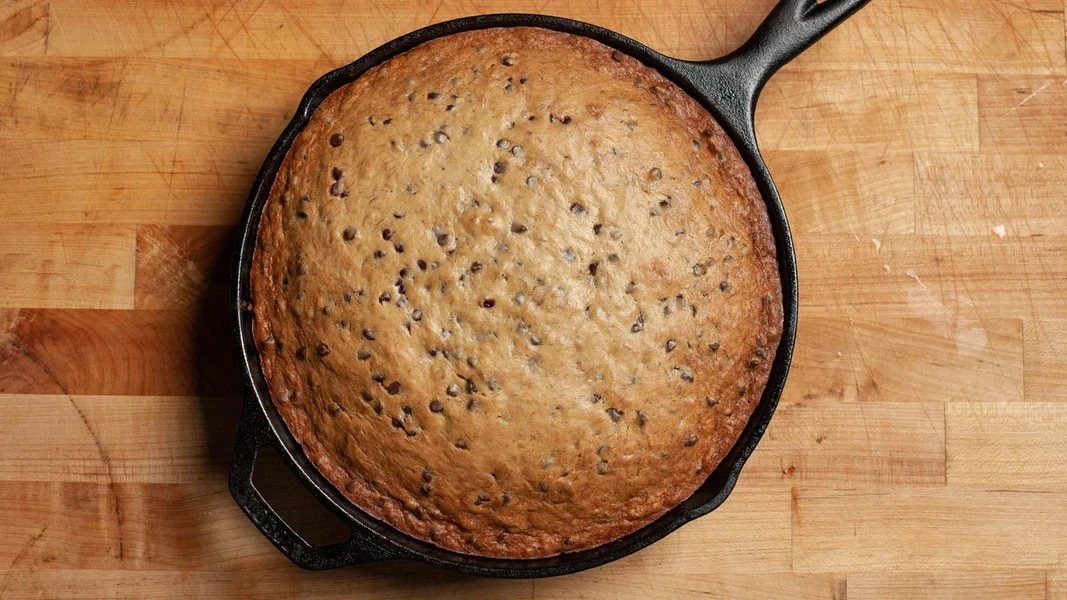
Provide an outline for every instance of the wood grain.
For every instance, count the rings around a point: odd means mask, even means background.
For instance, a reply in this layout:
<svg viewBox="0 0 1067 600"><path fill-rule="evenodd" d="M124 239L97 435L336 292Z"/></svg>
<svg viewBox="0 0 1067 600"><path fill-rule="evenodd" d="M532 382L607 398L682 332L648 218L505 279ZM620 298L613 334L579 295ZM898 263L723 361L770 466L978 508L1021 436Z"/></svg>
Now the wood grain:
<svg viewBox="0 0 1067 600"><path fill-rule="evenodd" d="M979 78L979 100L980 140L983 151L1026 155L1039 154L1062 154L1067 152L1067 77L1061 74L1047 77L995 76L983 76Z"/></svg>
<svg viewBox="0 0 1067 600"><path fill-rule="evenodd" d="M239 394L241 387L232 341L229 337L228 313L211 307L203 313L195 311L127 311L93 310L0 309L0 393L84 395L197 395L231 396Z"/></svg>
<svg viewBox="0 0 1067 600"><path fill-rule="evenodd" d="M868 486L941 485L945 484L945 439L944 404L935 402L910 404L869 402L843 403L837 400L794 402L795 394L787 391L786 400L778 409L771 425L746 470L746 477L771 481L790 480L802 485L842 485L852 484Z"/></svg>
<svg viewBox="0 0 1067 600"><path fill-rule="evenodd" d="M923 199L914 215L916 232L922 234L986 237L997 235L993 229L1003 225L1005 235L1024 244L1027 237L1055 235L1061 232L1064 191L1067 187L1067 163L1062 156L1029 153L1025 155L980 154L922 154L915 159L916 197Z"/></svg>
<svg viewBox="0 0 1067 600"><path fill-rule="evenodd" d="M1027 399L1051 401L1061 401L1067 398L1067 319L1037 319L1026 320L1024 332L1024 367L1026 372L1025 393Z"/></svg>
<svg viewBox="0 0 1067 600"><path fill-rule="evenodd" d="M862 573L850 575L848 579L848 597L852 600L895 600L901 598L912 600L996 600L1007 598L1022 600L1043 600L1046 596L1046 578L1044 572L999 572L939 573L933 572L880 574L876 573Z"/></svg>
<svg viewBox="0 0 1067 600"><path fill-rule="evenodd" d="M1067 279L1067 239L1061 235L1002 239L992 233L978 237L924 235L861 239L852 237L810 235L798 239L796 244L799 269L807 274L800 286L801 304L811 314L848 317L849 313L864 314L873 312L881 316L916 316L938 322L975 323L985 319L1030 317L1067 318L1067 299L1062 292L1061 282Z"/></svg>
<svg viewBox="0 0 1067 600"><path fill-rule="evenodd" d="M948 481L951 485L1018 490L1050 490L1063 489L1067 483L1067 442L1062 434L1067 427L1067 403L951 403L946 406L947 462L946 468Z"/></svg>
<svg viewBox="0 0 1067 600"><path fill-rule="evenodd" d="M916 225L915 180L915 166L912 154L892 154L836 149L823 151L768 151L765 156L769 167L776 175L776 183L788 211L791 226L798 235L825 234L843 234L862 236L866 238L882 238L891 234L911 234Z"/></svg>
<svg viewBox="0 0 1067 600"><path fill-rule="evenodd" d="M261 162L312 80L390 39L430 23L476 13L532 11L575 18L609 27L670 55L699 61L731 51L753 31L776 0L542 0L396 0L251 0L0 0L0 538L0 598L758 598L858 600L909 598L1067 598L1067 445L1062 440L1067 408L1067 4L1062 0L876 0L772 78L756 111L759 141L790 217L800 276L800 321L792 369L779 410L725 505L634 556L580 575L539 581L482 580L403 561L317 574L296 569L263 538L232 500L225 486L242 388L229 325L229 261L235 224ZM257 464L256 485L315 544L345 535L276 460Z"/></svg>
<svg viewBox="0 0 1067 600"><path fill-rule="evenodd" d="M1002 569L1054 569L1067 567L1067 533L1062 526L1067 514L1067 499L1060 493L1006 489L964 489L951 487L904 487L879 491L863 489L798 489L793 514L793 570L797 572L820 572L830 569L869 572L984 570L994 562Z"/></svg>
<svg viewBox="0 0 1067 600"><path fill-rule="evenodd" d="M133 292L136 254L134 243L134 228L127 226L99 225L57 225L36 223L24 225L0 224L0 271L4 284L0 289L0 307L103 308L126 309L133 308Z"/></svg>
<svg viewBox="0 0 1067 600"><path fill-rule="evenodd" d="M958 307L950 308L936 302L933 296L917 295L914 304L923 303L925 317L890 317L876 318L851 310L841 317L802 317L798 329L796 362L798 374L789 378L787 393L807 400L826 399L848 402L857 401L899 402L903 401L942 402L952 400L1020 400L1024 393L1023 330L1021 319L981 319ZM963 389L959 385L960 380L969 382Z"/></svg>
<svg viewBox="0 0 1067 600"><path fill-rule="evenodd" d="M0 481L43 481L105 483L187 483L215 481L225 472L231 450L233 432L240 409L239 398L202 398L166 396L64 396L5 394L0 396L0 434L4 439L5 452L0 457Z"/></svg>

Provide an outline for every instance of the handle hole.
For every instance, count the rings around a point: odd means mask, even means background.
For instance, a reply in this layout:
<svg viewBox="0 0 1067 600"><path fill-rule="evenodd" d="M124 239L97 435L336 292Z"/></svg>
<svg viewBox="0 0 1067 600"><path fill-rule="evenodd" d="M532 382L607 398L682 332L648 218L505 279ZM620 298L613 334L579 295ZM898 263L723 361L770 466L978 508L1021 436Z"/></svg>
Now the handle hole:
<svg viewBox="0 0 1067 600"><path fill-rule="evenodd" d="M300 483L291 472L280 455L273 447L266 446L261 449L253 470L252 481L263 497L286 522L306 541L313 546L323 546L347 542L352 534L350 527L315 499Z"/></svg>

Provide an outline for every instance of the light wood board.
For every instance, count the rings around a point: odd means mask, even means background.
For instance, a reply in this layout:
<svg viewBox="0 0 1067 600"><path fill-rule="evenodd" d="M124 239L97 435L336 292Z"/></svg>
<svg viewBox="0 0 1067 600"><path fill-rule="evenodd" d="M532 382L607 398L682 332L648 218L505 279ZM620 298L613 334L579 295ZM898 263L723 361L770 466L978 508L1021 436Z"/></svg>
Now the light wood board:
<svg viewBox="0 0 1067 600"><path fill-rule="evenodd" d="M755 28L774 0L477 1L112 0L0 0L0 597L237 598L796 598L813 599L978 598L1067 599L1067 142L1067 53L1065 0L877 0L773 78L758 107L757 134L791 217L800 270L800 323L794 364L780 410L726 505L646 550L603 568L568 577L535 581L484 581L405 562L313 574L295 568L260 535L230 498L225 481L241 394L225 308L232 232L257 167L313 79L396 36L433 22L482 12L541 12L591 21L683 59L712 58L736 46ZM329 522L316 520L297 489L276 496L310 536L337 533ZM284 470L263 466L268 479L286 481Z"/></svg>

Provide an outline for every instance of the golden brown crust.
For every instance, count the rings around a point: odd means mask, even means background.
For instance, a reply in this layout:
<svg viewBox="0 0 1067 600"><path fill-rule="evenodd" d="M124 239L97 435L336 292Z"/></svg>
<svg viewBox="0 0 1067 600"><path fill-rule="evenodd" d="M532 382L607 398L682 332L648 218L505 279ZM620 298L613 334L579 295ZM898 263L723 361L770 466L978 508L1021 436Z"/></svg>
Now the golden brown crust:
<svg viewBox="0 0 1067 600"><path fill-rule="evenodd" d="M257 346L274 402L308 457L333 484L364 511L410 535L462 553L510 558L543 557L597 546L639 529L691 495L730 450L759 401L782 331L781 291L770 221L751 175L722 129L696 101L640 62L586 38L531 27L467 32L428 42L369 71L322 102L284 160L263 213L251 276Z"/></svg>

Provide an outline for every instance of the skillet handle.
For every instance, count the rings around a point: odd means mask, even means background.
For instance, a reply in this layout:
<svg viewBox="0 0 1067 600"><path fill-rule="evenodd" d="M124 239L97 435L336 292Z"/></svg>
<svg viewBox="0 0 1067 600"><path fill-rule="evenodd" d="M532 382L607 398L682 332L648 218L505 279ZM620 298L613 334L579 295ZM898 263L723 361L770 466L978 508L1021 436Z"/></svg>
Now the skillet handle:
<svg viewBox="0 0 1067 600"><path fill-rule="evenodd" d="M354 532L349 541L320 547L313 546L303 539L268 503L253 483L252 476L259 453L265 446L272 444L273 437L263 415L253 401L246 397L239 426L236 445L229 475L229 485L231 493L237 503L263 535L296 565L309 570L325 570L396 558L387 552L372 546Z"/></svg>
<svg viewBox="0 0 1067 600"><path fill-rule="evenodd" d="M756 102L765 84L774 73L864 6L871 0L780 0L750 38L735 51L721 58L704 62L674 61L674 66L686 76L717 110L717 116L735 137L743 140L755 150L754 117Z"/></svg>

